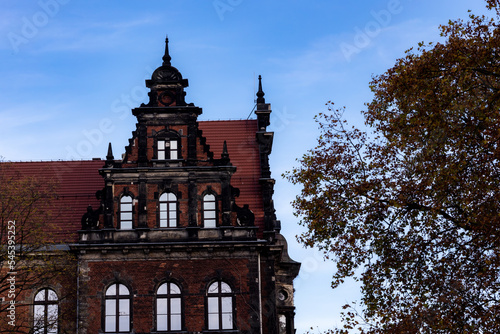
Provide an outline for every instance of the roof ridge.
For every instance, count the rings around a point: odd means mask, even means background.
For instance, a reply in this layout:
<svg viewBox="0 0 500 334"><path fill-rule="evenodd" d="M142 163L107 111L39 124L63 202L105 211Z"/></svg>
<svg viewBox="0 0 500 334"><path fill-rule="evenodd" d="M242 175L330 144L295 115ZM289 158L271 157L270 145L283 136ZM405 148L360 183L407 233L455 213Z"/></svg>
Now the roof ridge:
<svg viewBox="0 0 500 334"><path fill-rule="evenodd" d="M17 163L15 164L22 163L42 163L63 162L101 162L105 161L100 158L93 158L91 159L71 160L58 159L36 160L10 160L0 161L0 163Z"/></svg>
<svg viewBox="0 0 500 334"><path fill-rule="evenodd" d="M232 120L201 120L197 121L200 123L213 122L250 122L257 121L257 119L236 119Z"/></svg>

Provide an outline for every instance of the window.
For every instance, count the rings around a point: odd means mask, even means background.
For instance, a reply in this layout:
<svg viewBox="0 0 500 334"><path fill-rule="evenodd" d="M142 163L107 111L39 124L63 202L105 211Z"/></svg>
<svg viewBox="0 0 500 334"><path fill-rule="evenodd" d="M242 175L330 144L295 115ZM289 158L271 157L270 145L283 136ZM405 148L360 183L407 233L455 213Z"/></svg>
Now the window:
<svg viewBox="0 0 500 334"><path fill-rule="evenodd" d="M177 227L177 199L174 193L163 193L159 199L159 227Z"/></svg>
<svg viewBox="0 0 500 334"><path fill-rule="evenodd" d="M120 200L120 229L132 229L133 225L133 200L131 196L123 196Z"/></svg>
<svg viewBox="0 0 500 334"><path fill-rule="evenodd" d="M35 295L34 302L34 329L33 333L38 334L54 334L58 333L58 298L56 293L50 289L46 288L41 290Z"/></svg>
<svg viewBox="0 0 500 334"><path fill-rule="evenodd" d="M179 154L178 153L178 139L172 139L168 138L166 139L158 139L157 142L157 157L159 160L163 160L168 159L174 160L178 159Z"/></svg>
<svg viewBox="0 0 500 334"><path fill-rule="evenodd" d="M232 329L234 328L233 315L233 294L229 285L221 281L217 281L210 285L207 292L207 304L208 326L208 330L219 330Z"/></svg>
<svg viewBox="0 0 500 334"><path fill-rule="evenodd" d="M130 330L131 319L130 308L130 295L129 290L124 284L112 284L106 291L105 295L104 328L105 332L129 332Z"/></svg>
<svg viewBox="0 0 500 334"><path fill-rule="evenodd" d="M279 314L278 318L279 322L279 329L278 333L281 334L288 334L287 327L287 320L286 315L282 314Z"/></svg>
<svg viewBox="0 0 500 334"><path fill-rule="evenodd" d="M157 290L156 309L156 325L158 331L173 331L182 329L181 291L178 285L169 282L161 285Z"/></svg>
<svg viewBox="0 0 500 334"><path fill-rule="evenodd" d="M215 228L216 226L217 221L216 208L216 204L217 204L215 195L211 194L206 194L203 198L203 224L205 228Z"/></svg>

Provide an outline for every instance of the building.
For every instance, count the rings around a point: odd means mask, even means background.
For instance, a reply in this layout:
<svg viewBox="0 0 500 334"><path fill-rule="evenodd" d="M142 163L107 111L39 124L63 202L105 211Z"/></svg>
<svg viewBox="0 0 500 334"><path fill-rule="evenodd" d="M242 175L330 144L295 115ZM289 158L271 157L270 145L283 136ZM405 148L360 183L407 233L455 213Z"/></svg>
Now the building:
<svg viewBox="0 0 500 334"><path fill-rule="evenodd" d="M75 262L68 261L68 272L61 281L51 278L18 294L17 304L25 306L15 320L29 328L38 323L37 333L75 332L80 334L109 333L231 333L294 334L293 280L297 275L301 265L288 257L286 241L280 233L281 224L276 217L272 197L275 180L271 178L269 161L274 134L266 130L270 122L271 107L265 100L260 76L257 96L256 119L232 121L197 121L203 109L185 102L185 90L189 83L171 63L167 40L162 65L155 70L146 85L150 90L148 103L132 110L137 119L136 127L121 159L115 159L111 143L105 160L12 163L9 172L55 180L55 198L52 210L57 216L53 224L45 226L57 241L51 248L71 255ZM56 313L58 321L54 325L50 320Z"/></svg>

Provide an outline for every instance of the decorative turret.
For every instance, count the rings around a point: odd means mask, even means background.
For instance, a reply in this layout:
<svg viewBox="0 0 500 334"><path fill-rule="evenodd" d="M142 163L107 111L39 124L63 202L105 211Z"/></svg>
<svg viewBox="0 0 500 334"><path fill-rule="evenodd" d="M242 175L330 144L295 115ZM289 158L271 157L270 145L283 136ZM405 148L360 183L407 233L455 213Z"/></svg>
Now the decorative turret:
<svg viewBox="0 0 500 334"><path fill-rule="evenodd" d="M260 149L261 161L261 166L262 178L267 179L271 177L269 162L268 157L271 152L272 148L273 137L274 133L267 131L267 126L270 126L270 121L271 107L269 103L265 103L264 94L262 87L262 78L259 74L259 88L257 94L257 107L255 113L257 116L258 123L257 140L259 144Z"/></svg>
<svg viewBox="0 0 500 334"><path fill-rule="evenodd" d="M168 36L165 41L165 50L162 65L155 70L150 79L146 81L146 86L150 89L148 103L132 110L133 115L137 117L137 129L133 134L133 138L126 150L124 161L137 161L142 168L152 164L158 166L170 166L182 164L194 165L203 157L198 155L197 150L198 135L197 122L197 117L202 113L202 109L186 102L184 88L188 86L188 80L183 78L179 70L171 65L171 57L169 53L169 41ZM207 150L206 154L210 156L207 160L212 158L211 153ZM136 145L136 149L132 148Z"/></svg>
<svg viewBox="0 0 500 334"><path fill-rule="evenodd" d="M165 53L163 57L163 64L154 71L150 80L146 80L146 86L152 90L148 93L150 100L147 106L152 107L186 106L184 88L188 86L188 79L183 79L181 74L176 68L171 65L171 58L169 54L168 41L169 43L168 36L165 41Z"/></svg>
<svg viewBox="0 0 500 334"><path fill-rule="evenodd" d="M276 233L280 231L280 223L276 218L274 204L272 198L274 191L274 186L275 180L271 178L271 174L269 162L269 155L271 155L274 133L266 130L270 123L271 105L265 102L264 96L265 94L262 88L262 78L259 74L259 85L257 94L257 105L255 113L257 115L258 125L258 130L256 134L256 138L259 145L261 172L260 182L263 196L264 210L264 219L265 229L264 233L265 237L269 242L273 242L276 237Z"/></svg>
<svg viewBox="0 0 500 334"><path fill-rule="evenodd" d="M258 119L258 123L259 131L266 131L266 127L270 124L270 112L271 114L270 104L265 103L264 93L262 87L262 78L260 74L258 78L259 82L259 88L257 94L257 107L255 112Z"/></svg>

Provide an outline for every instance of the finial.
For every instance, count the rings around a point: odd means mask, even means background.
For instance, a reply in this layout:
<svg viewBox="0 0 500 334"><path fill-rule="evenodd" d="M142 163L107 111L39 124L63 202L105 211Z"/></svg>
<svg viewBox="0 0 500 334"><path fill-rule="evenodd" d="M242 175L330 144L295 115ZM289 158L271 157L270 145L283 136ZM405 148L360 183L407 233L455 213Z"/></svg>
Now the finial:
<svg viewBox="0 0 500 334"><path fill-rule="evenodd" d="M264 94L265 96L265 94L262 89L262 78L260 74L258 78L259 82L259 88L257 94L256 94L258 98L257 99L257 103L265 103Z"/></svg>
<svg viewBox="0 0 500 334"><path fill-rule="evenodd" d="M106 166L112 166L114 162L114 157L112 152L112 148L111 141L108 146L108 150L106 158Z"/></svg>
<svg viewBox="0 0 500 334"><path fill-rule="evenodd" d="M227 148L227 144L226 140L224 140L222 153L221 154L221 159L226 163L230 162L229 155Z"/></svg>
<svg viewBox="0 0 500 334"><path fill-rule="evenodd" d="M171 66L171 58L169 54L168 43L169 42L168 35L166 36L165 45L165 53L162 59L163 59L163 66Z"/></svg>
<svg viewBox="0 0 500 334"><path fill-rule="evenodd" d="M223 145L223 150L222 154L225 155L229 154L228 153L227 147L227 143L225 139Z"/></svg>

